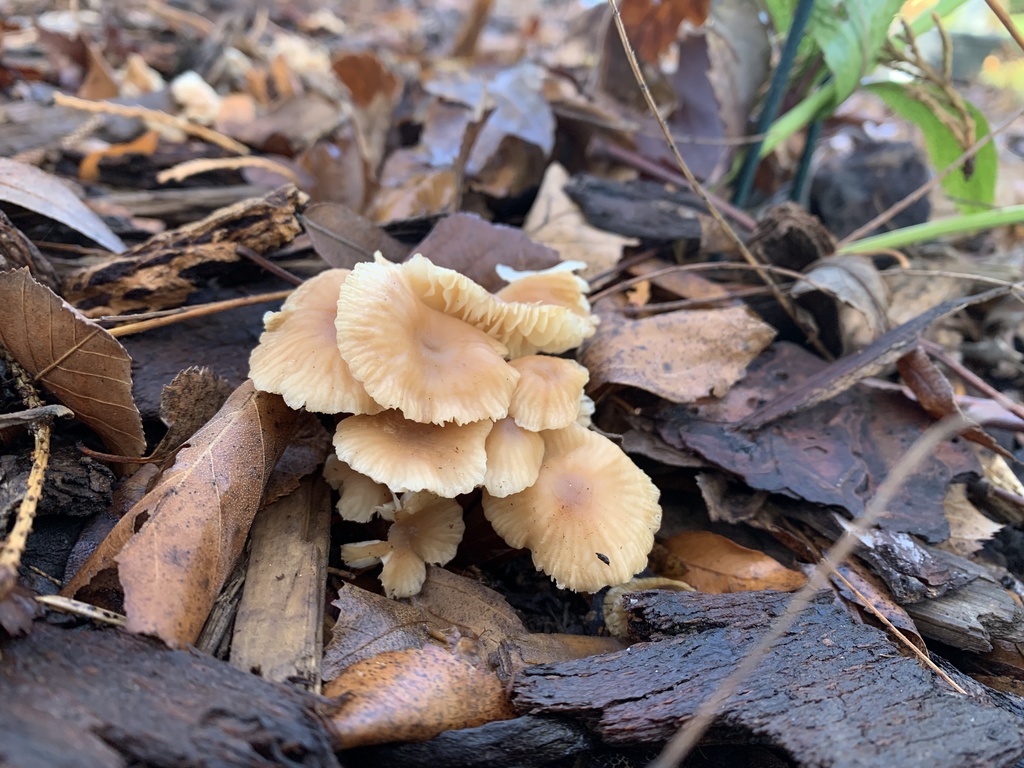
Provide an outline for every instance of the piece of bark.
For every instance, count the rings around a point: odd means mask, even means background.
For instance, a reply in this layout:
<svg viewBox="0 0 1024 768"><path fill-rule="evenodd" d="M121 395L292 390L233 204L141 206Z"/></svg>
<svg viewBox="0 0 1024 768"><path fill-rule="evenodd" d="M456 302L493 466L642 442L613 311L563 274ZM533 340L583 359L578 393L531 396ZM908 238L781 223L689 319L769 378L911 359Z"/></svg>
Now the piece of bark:
<svg viewBox="0 0 1024 768"><path fill-rule="evenodd" d="M424 742L364 747L346 751L344 757L347 765L386 766L390 768L418 768L431 765L446 766L450 768L507 768L544 765L580 754L591 747L591 739L583 725L541 717L523 716L510 720L494 721L481 726L448 731Z"/></svg>
<svg viewBox="0 0 1024 768"><path fill-rule="evenodd" d="M821 592L721 709L710 737L736 743L765 743L784 750L797 764L809 766L930 768L1011 765L1024 754L1022 720L992 706L954 695L947 685L913 658L904 657L884 632L860 623L835 603L831 592ZM624 597L632 634L655 642L639 643L622 652L573 662L529 668L513 685L513 702L520 713L570 715L592 725L595 734L607 743L619 745L666 742L750 650L774 619L784 612L791 596L768 591L719 595L649 592Z"/></svg>
<svg viewBox="0 0 1024 768"><path fill-rule="evenodd" d="M729 253L735 249L734 243L723 236L718 225L704 211L702 204L694 194L685 190L672 190L665 185L648 181L618 182L583 174L572 177L564 188L565 193L579 206L588 222L601 229L622 235L650 240L681 241L686 250L724 251Z"/></svg>
<svg viewBox="0 0 1024 768"><path fill-rule="evenodd" d="M961 588L934 599L905 606L922 635L960 649L978 652L987 652L993 649L993 640L1003 640L1017 643L1024 642L1024 610L1007 590L986 574Z"/></svg>
<svg viewBox="0 0 1024 768"><path fill-rule="evenodd" d="M218 211L199 221L156 236L113 260L77 271L68 276L64 286L64 297L90 317L140 311L153 311L180 306L212 275L220 274L244 259L236 251L241 246L262 254L272 251L293 240L301 231L297 213L308 198L294 186L285 186L260 198L250 199Z"/></svg>
<svg viewBox="0 0 1024 768"><path fill-rule="evenodd" d="M154 641L115 630L83 628L68 631L38 621L27 637L0 643L3 662L0 666L0 762L7 768L35 768L39 766L126 766L131 765L190 766L254 766L287 765L334 768L338 765L316 711L326 700L273 684L202 655L185 651L169 651Z"/></svg>
<svg viewBox="0 0 1024 768"><path fill-rule="evenodd" d="M241 669L254 672L271 681L291 683L302 689L319 693L321 680L322 634L331 506L329 488L320 476L306 477L295 492L263 508L256 516L251 531L251 547L244 591L235 621L230 663Z"/></svg>

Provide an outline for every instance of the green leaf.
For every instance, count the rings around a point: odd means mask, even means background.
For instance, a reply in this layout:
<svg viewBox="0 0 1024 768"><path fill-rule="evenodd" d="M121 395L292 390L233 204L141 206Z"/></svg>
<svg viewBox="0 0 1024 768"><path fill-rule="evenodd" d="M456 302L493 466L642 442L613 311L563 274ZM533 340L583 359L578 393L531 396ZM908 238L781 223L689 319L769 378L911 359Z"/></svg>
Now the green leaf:
<svg viewBox="0 0 1024 768"><path fill-rule="evenodd" d="M866 86L869 91L878 95L895 113L912 122L921 129L929 159L937 170L943 170L959 157L965 150L955 139L952 133L933 112L931 108L914 98L904 85L896 83L877 83ZM968 178L961 169L952 171L941 182L942 188L954 201L961 212L968 212L986 209L994 201L998 163L994 143L990 142L975 155L973 171ZM975 122L977 138L982 138L989 134L989 125L984 116L972 105L967 105Z"/></svg>
<svg viewBox="0 0 1024 768"><path fill-rule="evenodd" d="M808 31L817 43L833 76L837 100L842 101L857 88L862 78L871 72L876 65L879 52L886 39L892 21L902 4L902 0L849 0L848 2L830 3L816 3L814 9Z"/></svg>

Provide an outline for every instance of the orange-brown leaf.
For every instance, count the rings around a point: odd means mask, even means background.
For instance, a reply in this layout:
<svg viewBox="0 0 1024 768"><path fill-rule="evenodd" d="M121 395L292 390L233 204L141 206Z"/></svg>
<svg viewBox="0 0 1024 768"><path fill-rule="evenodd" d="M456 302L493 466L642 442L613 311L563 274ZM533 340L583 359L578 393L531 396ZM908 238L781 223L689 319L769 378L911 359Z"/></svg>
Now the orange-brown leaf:
<svg viewBox="0 0 1024 768"><path fill-rule="evenodd" d="M502 683L495 673L445 649L427 645L420 649L389 651L355 663L324 688L324 695L339 698L339 708L330 718L329 725L336 748L342 749L389 742L426 740L448 730L479 726L494 720L510 719L515 716Z"/></svg>
<svg viewBox="0 0 1024 768"><path fill-rule="evenodd" d="M75 412L75 416L98 434L110 452L122 456L141 456L146 446L141 419L132 395L131 359L122 345L104 329L84 316L30 276L28 268L0 273L0 342L29 374L48 391Z"/></svg>
<svg viewBox="0 0 1024 768"><path fill-rule="evenodd" d="M664 545L687 566L685 581L699 591L711 593L725 593L771 589L783 591L792 591L804 585L806 578L803 574L786 568L764 553L744 547L722 536L706 531L689 531L673 536Z"/></svg>
<svg viewBox="0 0 1024 768"><path fill-rule="evenodd" d="M195 642L218 593L234 566L261 500L267 479L294 432L298 417L278 396L255 391L249 381L238 388L211 421L195 434L160 481L122 519L65 588L65 594L74 595L84 590L91 596L105 589L116 589L116 575L124 592L124 606L130 631L153 635L176 647Z"/></svg>
<svg viewBox="0 0 1024 768"><path fill-rule="evenodd" d="M680 24L685 20L697 27L703 25L707 18L710 8L710 0L621 0L620 13L630 42L641 59L649 63L656 63L659 57L675 39Z"/></svg>

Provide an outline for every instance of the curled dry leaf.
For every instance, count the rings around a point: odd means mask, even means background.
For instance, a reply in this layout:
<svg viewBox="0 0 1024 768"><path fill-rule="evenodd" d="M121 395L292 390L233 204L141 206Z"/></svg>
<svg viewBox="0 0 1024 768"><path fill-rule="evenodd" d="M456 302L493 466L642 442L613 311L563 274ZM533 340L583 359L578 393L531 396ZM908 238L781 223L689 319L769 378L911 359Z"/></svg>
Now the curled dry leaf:
<svg viewBox="0 0 1024 768"><path fill-rule="evenodd" d="M682 310L636 320L627 320L616 314L599 312L602 319L596 334L583 351L581 361L591 372L591 387L596 388L606 384L621 384L649 391L675 403L688 403L709 395L721 397L744 375L747 365L763 351L773 339L775 331L743 306L714 310Z"/></svg>
<svg viewBox="0 0 1024 768"><path fill-rule="evenodd" d="M888 289L870 258L858 255L836 255L822 260L808 271L805 280L798 281L792 288L793 297L799 297L820 291L833 300L838 317L838 327L844 352L851 352L865 347L888 329L888 313L889 302ZM819 324L825 327L834 324L819 317Z"/></svg>
<svg viewBox="0 0 1024 768"><path fill-rule="evenodd" d="M131 359L123 346L104 329L88 319L30 276L28 269L0 273L0 342L21 366L59 400L74 411L77 418L95 431L112 454L134 457L142 455L146 445L140 415L132 396Z"/></svg>
<svg viewBox="0 0 1024 768"><path fill-rule="evenodd" d="M31 165L7 158L0 158L0 201L11 203L56 220L86 236L109 250L119 253L125 250L125 246L118 236L59 179Z"/></svg>
<svg viewBox="0 0 1024 768"><path fill-rule="evenodd" d="M687 566L685 581L699 591L710 593L727 593L744 591L767 590L793 591L804 585L806 578L803 574L786 568L764 553L744 547L726 538L707 531L690 531L673 536L664 545Z"/></svg>
<svg viewBox="0 0 1024 768"><path fill-rule="evenodd" d="M298 418L277 395L256 392L248 381L234 392L214 418L196 433L161 479L121 520L63 591L65 595L110 603L108 592L122 587L129 631L157 636L175 648L195 641L222 585L230 574L242 549L270 473L292 436Z"/></svg>

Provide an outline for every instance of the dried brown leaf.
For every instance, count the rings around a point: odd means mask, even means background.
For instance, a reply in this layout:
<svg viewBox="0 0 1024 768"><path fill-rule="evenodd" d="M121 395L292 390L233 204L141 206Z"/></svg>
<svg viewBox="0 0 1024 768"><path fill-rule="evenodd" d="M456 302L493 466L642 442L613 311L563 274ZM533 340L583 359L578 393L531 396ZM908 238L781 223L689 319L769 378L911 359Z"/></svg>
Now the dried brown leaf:
<svg viewBox="0 0 1024 768"><path fill-rule="evenodd" d="M31 165L7 158L0 158L0 202L11 203L56 220L82 234L111 251L119 253L125 250L125 246L118 236L69 189L60 179Z"/></svg>
<svg viewBox="0 0 1024 768"><path fill-rule="evenodd" d="M679 26L685 19L696 27L702 26L707 19L711 4L709 0L622 0L619 9L629 39L641 59L650 64L657 64L661 55L676 38Z"/></svg>
<svg viewBox="0 0 1024 768"><path fill-rule="evenodd" d="M607 638L584 638L555 634L531 634L513 609L500 594L477 582L431 565L421 592L406 603L391 600L351 585L344 585L333 605L339 609L339 617L333 629L333 638L325 650L323 664L323 678L330 680L351 665L385 652L417 648L459 638L473 640L482 659L502 650L512 665L547 663L616 649L616 644Z"/></svg>
<svg viewBox="0 0 1024 768"><path fill-rule="evenodd" d="M768 555L742 546L726 538L707 531L688 531L672 537L665 542L665 546L687 566L685 581L700 592L723 593L771 589L785 591L792 591L804 585L806 578L803 574L784 567Z"/></svg>
<svg viewBox="0 0 1024 768"><path fill-rule="evenodd" d="M338 709L331 714L328 724L335 748L340 749L399 741L425 740L448 730L475 727L495 720L510 719L516 715L509 702L504 683L491 671L466 655L433 646L385 653L356 663L324 687L324 695L338 698Z"/></svg>
<svg viewBox="0 0 1024 768"><path fill-rule="evenodd" d="M519 270L541 270L559 264L558 252L549 247L533 241L520 229L485 221L475 214L460 212L447 217L438 223L416 250L431 260L434 264L461 272L490 291L497 291L506 284L497 276L496 265L503 265Z"/></svg>
<svg viewBox="0 0 1024 768"><path fill-rule="evenodd" d="M623 247L639 245L639 239L625 237L595 228L588 223L579 209L565 193L564 188L569 179L568 173L560 164L552 163L545 174L537 197L523 225L523 230L534 240L555 249L563 260L582 261L589 266L581 273L585 279L611 268L620 260Z"/></svg>
<svg viewBox="0 0 1024 768"><path fill-rule="evenodd" d="M386 259L396 262L402 262L409 253L409 248L393 238L373 223L345 206L337 203L321 203L309 207L301 218L316 251L331 267L350 269L360 262L373 260L375 251L381 251Z"/></svg>
<svg viewBox="0 0 1024 768"><path fill-rule="evenodd" d="M157 485L124 516L63 591L68 596L87 594L97 601L122 587L129 631L154 635L176 648L195 641L219 591L239 556L271 470L289 442L297 422L297 415L285 406L280 397L256 391L248 381L234 392L215 417L195 434Z"/></svg>
<svg viewBox="0 0 1024 768"><path fill-rule="evenodd" d="M743 306L723 309L676 311L637 320L627 320L616 314L598 311L602 321L595 336L584 348L580 361L591 371L590 387L597 388L607 384L618 384L632 386L654 393L672 402L687 403L709 395L721 397L743 375L747 365L771 342L776 332Z"/></svg>
<svg viewBox="0 0 1024 768"><path fill-rule="evenodd" d="M36 381L75 412L76 417L99 435L110 452L124 456L141 456L146 446L140 415L132 396L131 359L123 346L104 329L86 318L51 291L34 280L26 268L0 273L0 342Z"/></svg>

